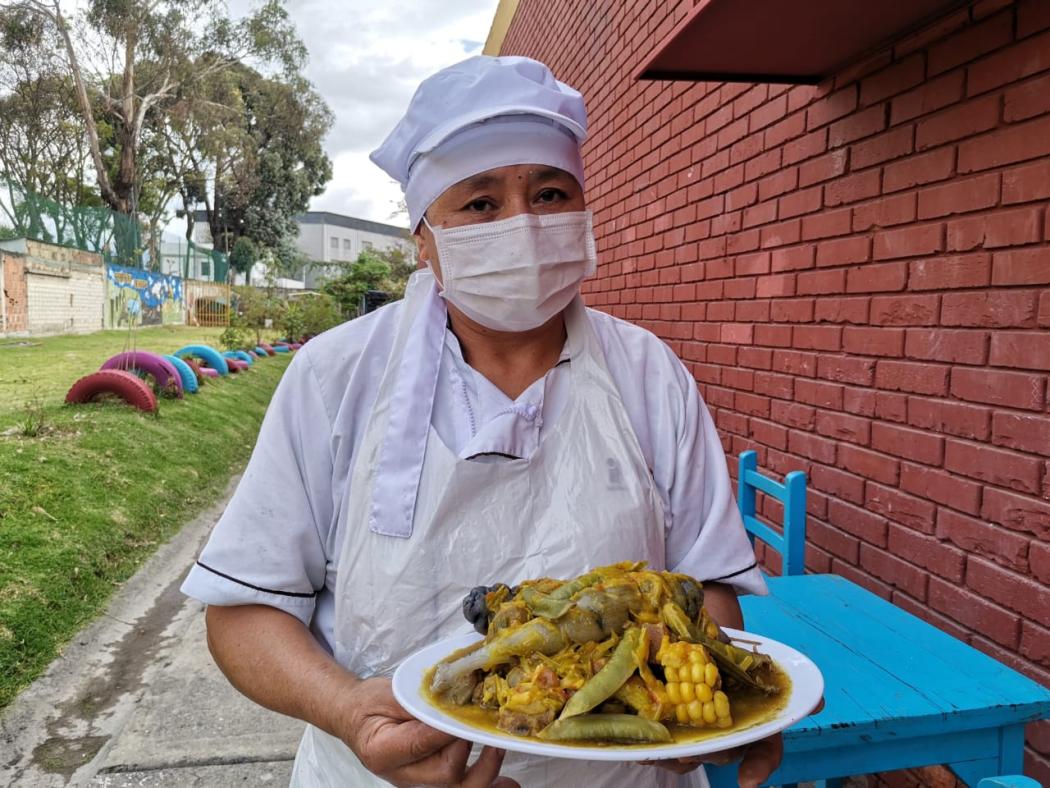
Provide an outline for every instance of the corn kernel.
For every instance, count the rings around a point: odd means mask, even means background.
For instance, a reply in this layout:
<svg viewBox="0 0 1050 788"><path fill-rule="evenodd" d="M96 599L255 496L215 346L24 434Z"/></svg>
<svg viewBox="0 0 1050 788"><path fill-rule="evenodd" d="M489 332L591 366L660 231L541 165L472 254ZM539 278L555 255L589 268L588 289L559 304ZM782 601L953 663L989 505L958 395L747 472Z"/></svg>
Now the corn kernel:
<svg viewBox="0 0 1050 788"><path fill-rule="evenodd" d="M706 661L703 654L700 650L691 650L689 654L689 661L692 663L698 663L702 664Z"/></svg>
<svg viewBox="0 0 1050 788"><path fill-rule="evenodd" d="M690 666L689 673L690 671L690 678L693 683L704 683L705 667L704 665L694 661Z"/></svg>
<svg viewBox="0 0 1050 788"><path fill-rule="evenodd" d="M719 678L719 674L716 666L712 663L708 663L705 667L705 681L711 688L715 687Z"/></svg>
<svg viewBox="0 0 1050 788"><path fill-rule="evenodd" d="M678 683L674 682L669 682L666 686L668 697L672 704L677 705L681 703L682 699Z"/></svg>
<svg viewBox="0 0 1050 788"><path fill-rule="evenodd" d="M703 704L703 717L705 722L709 724L715 724L718 718L716 712L714 702L712 701Z"/></svg>
<svg viewBox="0 0 1050 788"><path fill-rule="evenodd" d="M730 717L730 707L729 700L726 694L721 691L714 692L713 701L716 713L718 717Z"/></svg>
<svg viewBox="0 0 1050 788"><path fill-rule="evenodd" d="M710 686L705 683L698 683L695 688L696 695L697 699L704 703L712 701L713 697L713 692Z"/></svg>
<svg viewBox="0 0 1050 788"><path fill-rule="evenodd" d="M683 703L689 703L696 699L694 685L690 682L684 681L679 683L679 692Z"/></svg>
<svg viewBox="0 0 1050 788"><path fill-rule="evenodd" d="M696 723L698 722L702 722L702 709L703 705L699 700L695 700L687 705L689 716L692 722Z"/></svg>
<svg viewBox="0 0 1050 788"><path fill-rule="evenodd" d="M690 722L688 706L683 704L679 704L675 708L676 717L679 724L686 725Z"/></svg>
<svg viewBox="0 0 1050 788"><path fill-rule="evenodd" d="M719 717L716 724L720 728L728 728L732 726L733 722L730 717Z"/></svg>
<svg viewBox="0 0 1050 788"><path fill-rule="evenodd" d="M677 668L671 667L665 667L665 677L667 682L677 682L679 679L678 672Z"/></svg>

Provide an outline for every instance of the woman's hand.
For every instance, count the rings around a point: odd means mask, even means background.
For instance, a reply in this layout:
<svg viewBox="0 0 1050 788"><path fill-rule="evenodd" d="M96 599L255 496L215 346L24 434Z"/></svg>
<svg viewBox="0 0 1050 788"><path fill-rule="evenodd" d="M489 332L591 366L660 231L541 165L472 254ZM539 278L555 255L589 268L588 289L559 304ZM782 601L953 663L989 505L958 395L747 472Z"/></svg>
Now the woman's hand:
<svg viewBox="0 0 1050 788"><path fill-rule="evenodd" d="M514 780L498 777L505 752L486 746L473 766L466 766L472 744L429 727L410 716L395 700L389 678L377 677L359 681L346 698L346 710L339 734L368 770L397 786L442 786L468 788L520 788Z"/></svg>
<svg viewBox="0 0 1050 788"><path fill-rule="evenodd" d="M657 761L642 762L680 774L685 774L694 770L703 764L723 766L739 761L738 785L742 788L756 788L769 778L779 765L783 755L783 744L781 735L777 734L738 748L696 757Z"/></svg>

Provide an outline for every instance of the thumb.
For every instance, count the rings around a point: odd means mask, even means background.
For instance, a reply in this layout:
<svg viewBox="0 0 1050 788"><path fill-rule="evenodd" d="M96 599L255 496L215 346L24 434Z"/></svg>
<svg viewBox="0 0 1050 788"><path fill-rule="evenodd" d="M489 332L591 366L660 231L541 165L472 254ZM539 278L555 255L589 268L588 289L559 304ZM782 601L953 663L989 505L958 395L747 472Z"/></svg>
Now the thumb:
<svg viewBox="0 0 1050 788"><path fill-rule="evenodd" d="M520 784L516 781L508 777L501 776L498 777L491 783L490 788L521 788Z"/></svg>

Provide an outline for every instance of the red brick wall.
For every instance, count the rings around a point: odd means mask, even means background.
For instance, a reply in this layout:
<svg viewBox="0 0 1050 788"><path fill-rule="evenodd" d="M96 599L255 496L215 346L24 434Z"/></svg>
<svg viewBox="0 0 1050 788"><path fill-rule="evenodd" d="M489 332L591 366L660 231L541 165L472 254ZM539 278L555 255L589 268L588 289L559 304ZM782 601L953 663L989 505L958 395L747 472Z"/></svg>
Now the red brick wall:
<svg viewBox="0 0 1050 788"><path fill-rule="evenodd" d="M803 468L809 475L808 566L842 574L1046 684L1050 684L1050 420L1047 397L1050 339L1050 1L981 0L814 86L632 81L633 70L689 9L692 2L533 0L521 4L501 52L537 56L588 98L592 135L585 148L589 205L595 212L601 263L596 278L585 286L588 303L646 326L668 341L695 375L731 455L756 447L763 467L780 473ZM1050 785L1050 725L1029 726L1027 770Z"/></svg>
<svg viewBox="0 0 1050 788"><path fill-rule="evenodd" d="M3 266L3 291L0 296L5 302L5 323L0 323L0 334L26 332L28 328L28 302L26 288L26 280L23 257L8 253L0 252L0 266Z"/></svg>

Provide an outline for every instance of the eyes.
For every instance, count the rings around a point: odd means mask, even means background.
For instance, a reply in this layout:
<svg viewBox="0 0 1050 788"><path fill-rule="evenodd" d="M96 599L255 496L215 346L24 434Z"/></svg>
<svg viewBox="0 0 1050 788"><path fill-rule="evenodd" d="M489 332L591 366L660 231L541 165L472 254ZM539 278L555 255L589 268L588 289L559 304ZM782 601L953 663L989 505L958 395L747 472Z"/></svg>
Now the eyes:
<svg viewBox="0 0 1050 788"><path fill-rule="evenodd" d="M569 199L568 194L560 188L548 187L539 191L533 198L533 204L545 206L559 204ZM494 200L488 197L482 197L470 201L462 207L461 211L476 214L494 212L498 210L498 206Z"/></svg>

